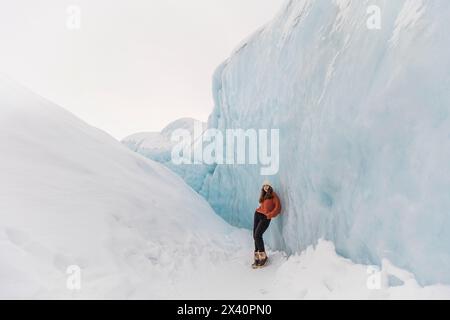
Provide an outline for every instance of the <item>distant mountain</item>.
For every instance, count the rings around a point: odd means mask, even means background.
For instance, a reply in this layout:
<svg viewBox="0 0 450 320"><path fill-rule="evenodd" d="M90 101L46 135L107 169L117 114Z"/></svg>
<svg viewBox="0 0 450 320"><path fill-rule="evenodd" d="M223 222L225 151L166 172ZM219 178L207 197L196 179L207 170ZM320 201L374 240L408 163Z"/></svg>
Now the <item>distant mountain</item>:
<svg viewBox="0 0 450 320"><path fill-rule="evenodd" d="M131 135L123 139L122 143L130 149L148 158L163 164L182 177L195 191L199 191L203 187L204 178L209 172L210 168L202 165L174 165L171 161L171 155L172 147L177 143L171 141L171 136L174 131L178 129L184 129L190 132L191 136L196 139L194 129L197 124L204 132L207 126L206 123L190 118L181 118L167 125L160 133L156 132L144 132Z"/></svg>

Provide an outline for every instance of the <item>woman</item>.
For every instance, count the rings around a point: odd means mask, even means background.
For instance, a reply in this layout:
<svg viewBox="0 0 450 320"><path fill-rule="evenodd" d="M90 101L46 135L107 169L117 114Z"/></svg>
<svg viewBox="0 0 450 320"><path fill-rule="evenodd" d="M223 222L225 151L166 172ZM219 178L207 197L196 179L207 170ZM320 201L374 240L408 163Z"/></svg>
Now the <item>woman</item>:
<svg viewBox="0 0 450 320"><path fill-rule="evenodd" d="M281 206L280 199L274 191L269 181L265 181L262 188L259 201L260 205L256 210L254 218L254 222L253 235L255 243L255 248L253 268L263 267L266 263L268 259L265 250L263 238L263 235L269 226L272 219L279 215L281 211Z"/></svg>

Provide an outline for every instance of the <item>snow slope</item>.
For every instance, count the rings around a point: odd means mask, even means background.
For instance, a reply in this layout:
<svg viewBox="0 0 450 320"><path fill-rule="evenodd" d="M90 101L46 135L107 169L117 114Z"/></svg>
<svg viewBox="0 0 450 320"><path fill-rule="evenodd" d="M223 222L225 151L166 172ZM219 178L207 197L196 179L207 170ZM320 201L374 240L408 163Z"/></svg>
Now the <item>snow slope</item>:
<svg viewBox="0 0 450 320"><path fill-rule="evenodd" d="M172 133L179 129L187 130L190 134L195 143L196 139L201 136L206 127L206 123L190 118L181 118L169 124L160 132L146 132L133 134L123 139L122 143L130 149L152 160L162 163L183 178L188 185L196 191L200 190L203 184L203 179L211 170L209 167L201 165L174 165L171 160L171 155L172 149L177 142L172 141ZM195 132L195 125L199 127L199 133Z"/></svg>
<svg viewBox="0 0 450 320"><path fill-rule="evenodd" d="M382 1L378 0L290 0L274 20L257 32L217 69L213 84L215 108L209 122L211 128L270 128L280 129L280 173L271 178L284 203L284 214L268 236L273 247L296 253L323 238L333 241L339 254L361 263L381 264L383 257L416 274L421 283L450 283L450 117L450 41L447 30L450 13L450 2L446 0L427 1L417 0ZM250 227L260 185L264 178L256 167L218 165L212 174L206 176L201 192L219 215L234 225ZM381 10L381 30L367 29L369 5L378 5Z"/></svg>
<svg viewBox="0 0 450 320"><path fill-rule="evenodd" d="M131 152L105 133L84 123L66 111L4 79L0 78L0 221L0 298L47 297L70 298L73 293L66 288L66 268L72 264L82 267L83 282L81 291L72 297L102 298L131 297L164 297L172 294L168 279L181 272L189 272L189 268L183 269L185 263L194 265L203 259L224 256L224 252L236 251L234 230L213 212L205 200L184 184L182 180L165 167Z"/></svg>

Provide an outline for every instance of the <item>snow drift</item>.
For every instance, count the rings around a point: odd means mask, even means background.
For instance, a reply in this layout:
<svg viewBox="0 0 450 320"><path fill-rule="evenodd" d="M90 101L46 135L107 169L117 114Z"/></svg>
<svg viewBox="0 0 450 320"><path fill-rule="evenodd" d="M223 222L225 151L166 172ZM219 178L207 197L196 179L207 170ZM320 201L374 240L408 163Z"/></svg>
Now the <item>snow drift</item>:
<svg viewBox="0 0 450 320"><path fill-rule="evenodd" d="M163 166L131 152L105 133L86 124L61 108L0 77L0 298L164 298L176 296L177 289L171 283L182 275L189 277L190 272L201 272L204 261L227 259L228 252L238 251L241 242L235 243L239 233L215 214L206 201L184 184L183 180ZM66 288L67 268L72 265L80 266L82 273L82 290L78 292Z"/></svg>
<svg viewBox="0 0 450 320"><path fill-rule="evenodd" d="M274 20L257 32L216 70L213 85L215 108L209 122L210 127L224 130L228 128L280 128L280 173L271 178L283 201L284 214L270 232L270 242L273 247L296 253L322 238L333 241L339 254L358 262L381 264L383 257L415 273L422 283L450 282L450 117L450 41L447 30L450 13L450 2L445 0L428 1L416 0L383 1L339 0L291 0ZM233 224L250 228L260 186L264 178L255 167L218 165L212 174L206 176L200 192L220 215ZM366 26L369 5L378 5L381 10L381 30L371 30Z"/></svg>

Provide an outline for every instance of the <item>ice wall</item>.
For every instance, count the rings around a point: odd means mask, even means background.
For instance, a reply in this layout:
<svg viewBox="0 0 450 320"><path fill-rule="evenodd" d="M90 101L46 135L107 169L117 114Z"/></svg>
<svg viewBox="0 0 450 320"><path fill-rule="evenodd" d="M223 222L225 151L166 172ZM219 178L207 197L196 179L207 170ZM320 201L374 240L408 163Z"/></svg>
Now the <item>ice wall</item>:
<svg viewBox="0 0 450 320"><path fill-rule="evenodd" d="M275 19L250 37L215 73L213 87L215 106L208 125L214 128L280 128L281 166L278 175L270 178L283 201L284 213L274 224L266 238L272 246L294 252L305 248L322 237L333 241L340 254L361 263L379 263L384 256L398 266L413 271L422 283L450 282L450 39L447 32L450 15L450 2L446 0L423 1L293 0L288 2ZM217 213L233 224L250 228L261 182L258 167L218 165L206 178L200 193L206 197ZM381 29L368 29L367 22L373 13L371 5L377 5L381 10Z"/></svg>

